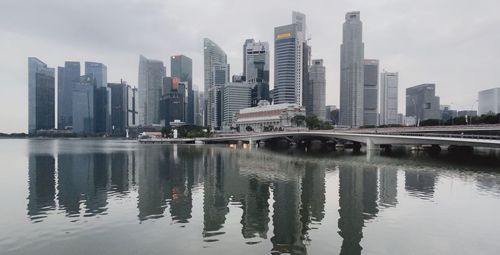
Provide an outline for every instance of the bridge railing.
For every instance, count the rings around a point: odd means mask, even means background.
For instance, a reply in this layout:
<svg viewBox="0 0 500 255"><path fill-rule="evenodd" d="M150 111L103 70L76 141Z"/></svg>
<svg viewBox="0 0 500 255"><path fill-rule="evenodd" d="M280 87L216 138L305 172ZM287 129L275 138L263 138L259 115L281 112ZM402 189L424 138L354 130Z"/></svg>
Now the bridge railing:
<svg viewBox="0 0 500 255"><path fill-rule="evenodd" d="M457 138L475 139L500 140L500 136L489 135L485 135L465 134L449 134L437 133L439 134L431 133L376 133L379 135L397 135L406 136L435 137Z"/></svg>

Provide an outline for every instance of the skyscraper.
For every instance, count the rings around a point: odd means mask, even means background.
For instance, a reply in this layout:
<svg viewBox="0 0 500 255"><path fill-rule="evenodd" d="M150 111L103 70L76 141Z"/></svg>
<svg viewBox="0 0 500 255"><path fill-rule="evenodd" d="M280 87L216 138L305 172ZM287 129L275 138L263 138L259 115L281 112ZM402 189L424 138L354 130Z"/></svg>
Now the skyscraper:
<svg viewBox="0 0 500 255"><path fill-rule="evenodd" d="M364 72L363 107L363 114L364 116L363 125L376 126L378 123L378 79L379 61L374 59L364 59Z"/></svg>
<svg viewBox="0 0 500 255"><path fill-rule="evenodd" d="M213 86L209 89L208 100L208 105L207 109L208 113L208 125L214 128L218 128L222 126L223 114L223 99L222 95L224 86L228 81L229 65L225 64L215 64L212 71L213 77Z"/></svg>
<svg viewBox="0 0 500 255"><path fill-rule="evenodd" d="M364 45L362 39L362 25L359 12L348 12L345 17L345 21L343 25L343 42L341 46L341 60L340 83L340 125L352 126L353 127L362 126L364 117L363 112L364 108L363 103L364 96L363 95L364 69L363 63L364 55Z"/></svg>
<svg viewBox="0 0 500 255"><path fill-rule="evenodd" d="M423 84L412 87L406 89L406 116L411 116L416 118L417 124L421 121L429 119L441 119L440 110L440 98L435 95L435 84Z"/></svg>
<svg viewBox="0 0 500 255"><path fill-rule="evenodd" d="M72 61L66 61L64 67L58 67L58 100L57 98L58 104L57 103L58 112L58 129L64 129L68 128L72 126L72 96L73 84L80 80L81 73L80 66L80 62Z"/></svg>
<svg viewBox="0 0 500 255"><path fill-rule="evenodd" d="M309 70L309 91L305 92L305 96L310 100L306 100L307 104L305 104L306 110L306 115L312 114L323 120L324 120L326 116L325 95L326 86L325 69L322 58L316 60L312 60L312 64Z"/></svg>
<svg viewBox="0 0 500 255"><path fill-rule="evenodd" d="M230 126L233 121L233 115L238 112L242 109L247 108L251 106L251 86L246 82L234 82L225 84L223 91L223 126Z"/></svg>
<svg viewBox="0 0 500 255"><path fill-rule="evenodd" d="M387 125L400 124L398 120L398 72L387 72L385 71L381 73L380 84L380 116L379 125Z"/></svg>
<svg viewBox="0 0 500 255"><path fill-rule="evenodd" d="M212 125L215 118L213 110L217 108L211 104L214 103L209 98L215 99L212 94L216 93L214 77L215 77L214 72L219 68L215 68L215 66L221 67L222 66L227 70L225 80L222 85L229 80L229 72L227 62L227 55L219 46L209 39L205 37L204 42L204 94L207 99L206 108L205 125Z"/></svg>
<svg viewBox="0 0 500 255"><path fill-rule="evenodd" d="M107 86L107 68L105 64L94 62L85 62L85 75L92 77L95 81L94 106L95 111L94 116L95 132L101 134L109 133L111 126L111 95L109 90Z"/></svg>
<svg viewBox="0 0 500 255"><path fill-rule="evenodd" d="M247 58L247 54L246 52L248 45L253 44L255 42L254 39L246 39L244 44L243 45L243 70L242 75L246 77L246 72Z"/></svg>
<svg viewBox="0 0 500 255"><path fill-rule="evenodd" d="M171 76L176 77L182 82L187 82L188 87L187 88L188 93L187 94L187 106L186 119L186 123L190 124L194 124L194 96L192 80L192 59L183 55L171 56Z"/></svg>
<svg viewBox="0 0 500 255"><path fill-rule="evenodd" d="M275 67L274 98L273 97L274 104L291 103L303 104L303 86L304 82L309 82L304 80L304 72L308 72L307 64L308 58L304 59L304 48L306 46L306 18L304 14L294 11L292 14L292 24L278 27L275 28L275 54L274 63ZM309 57L310 48L307 48L306 57Z"/></svg>
<svg viewBox="0 0 500 255"><path fill-rule="evenodd" d="M74 83L72 95L73 111L72 117L73 121L73 132L79 134L95 134L95 95L96 83L94 78L90 75L81 76L79 81Z"/></svg>
<svg viewBox="0 0 500 255"><path fill-rule="evenodd" d="M496 114L500 113L500 88L491 88L493 89L484 90L479 92L478 95L478 114L480 115L487 114L491 113Z"/></svg>
<svg viewBox="0 0 500 255"><path fill-rule="evenodd" d="M299 34L298 25L296 24L292 24L288 25L282 26L275 28L275 39L274 68L275 72L274 79L274 104L291 103L295 103L302 104L302 70L303 43L301 40L301 34Z"/></svg>
<svg viewBox="0 0 500 255"><path fill-rule="evenodd" d="M34 134L38 130L44 130L53 129L55 126L55 68L49 68L45 63L34 57L29 57L28 60L28 130L29 134Z"/></svg>
<svg viewBox="0 0 500 255"><path fill-rule="evenodd" d="M125 82L121 81L120 83L108 83L108 87L110 88L111 96L111 133L115 135L125 135L128 124L128 86Z"/></svg>
<svg viewBox="0 0 500 255"><path fill-rule="evenodd" d="M128 115L127 119L128 121L127 127L135 126L138 125L138 116L137 107L138 89L129 85L127 85L128 105L127 109Z"/></svg>
<svg viewBox="0 0 500 255"><path fill-rule="evenodd" d="M243 75L246 81L251 82L269 82L269 44L266 42L254 42L248 43L248 39L246 43L245 42L246 47L244 51L245 65L245 69Z"/></svg>
<svg viewBox="0 0 500 255"><path fill-rule="evenodd" d="M163 79L166 75L166 69L162 61L149 59L141 55L139 59L139 73L138 86L139 96L138 100L139 118L139 125L146 125L159 124L160 120L159 116L160 110L159 106L161 93L162 89Z"/></svg>

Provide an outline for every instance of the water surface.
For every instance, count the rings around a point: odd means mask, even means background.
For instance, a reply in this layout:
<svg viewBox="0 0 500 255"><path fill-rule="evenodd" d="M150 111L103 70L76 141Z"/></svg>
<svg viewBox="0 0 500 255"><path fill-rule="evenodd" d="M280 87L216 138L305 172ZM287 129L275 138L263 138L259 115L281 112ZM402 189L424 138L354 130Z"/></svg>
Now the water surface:
<svg viewBox="0 0 500 255"><path fill-rule="evenodd" d="M282 254L498 254L500 247L498 232L500 228L500 161L497 151L480 151L473 154L451 154L444 151L439 155L401 150L388 154L380 152L354 154L348 151L335 152L326 150L304 152L300 150L234 149L223 146L167 145L143 145L130 141L68 139L64 140L0 140L0 254Z"/></svg>

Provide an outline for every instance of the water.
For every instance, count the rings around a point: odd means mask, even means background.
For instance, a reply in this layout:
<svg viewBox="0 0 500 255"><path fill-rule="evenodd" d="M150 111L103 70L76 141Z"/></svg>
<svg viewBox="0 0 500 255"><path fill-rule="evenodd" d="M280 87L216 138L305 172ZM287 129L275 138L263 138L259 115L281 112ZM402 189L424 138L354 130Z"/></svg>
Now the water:
<svg viewBox="0 0 500 255"><path fill-rule="evenodd" d="M497 254L500 250L500 162L498 152L490 151L478 152L474 155L450 154L443 152L439 155L403 150L384 155L380 152L355 155L347 151L302 152L298 150L272 151L265 149L234 149L223 146L194 146L142 145L129 141L70 140L0 140L0 254L282 254Z"/></svg>

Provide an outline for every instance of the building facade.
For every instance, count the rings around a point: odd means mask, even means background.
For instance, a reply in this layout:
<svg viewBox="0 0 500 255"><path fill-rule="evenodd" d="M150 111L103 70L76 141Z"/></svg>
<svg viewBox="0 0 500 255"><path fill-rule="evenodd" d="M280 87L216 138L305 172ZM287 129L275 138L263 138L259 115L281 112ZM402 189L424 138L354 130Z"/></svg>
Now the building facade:
<svg viewBox="0 0 500 255"><path fill-rule="evenodd" d="M440 112L440 98L435 95L435 84L423 84L412 87L406 89L406 117L411 116L416 118L417 126L420 121L431 119L441 119Z"/></svg>
<svg viewBox="0 0 500 255"><path fill-rule="evenodd" d="M73 133L80 134L91 135L95 134L95 110L94 108L95 104L94 100L95 96L95 90L96 86L95 79L90 75L83 75L78 82L74 83L72 96L73 108Z"/></svg>
<svg viewBox="0 0 500 255"><path fill-rule="evenodd" d="M274 39L275 37L274 69L275 73L274 78L274 104L291 103L295 103L302 104L302 89L303 81L302 77L303 73L303 42L301 39L301 34L299 33L297 24L291 24L289 25L281 26L275 28Z"/></svg>
<svg viewBox="0 0 500 255"><path fill-rule="evenodd" d="M391 125L402 124L398 120L398 80L399 76L397 72L387 72L385 71L381 73L380 82L380 116L379 125Z"/></svg>
<svg viewBox="0 0 500 255"><path fill-rule="evenodd" d="M127 93L128 97L127 104L127 116L128 114L127 121L127 127L133 127L138 125L138 114L137 107L138 89L129 85L127 85Z"/></svg>
<svg viewBox="0 0 500 255"><path fill-rule="evenodd" d="M121 81L120 83L108 83L108 87L110 88L111 96L111 134L116 135L125 135L128 127L128 92L129 86L125 82Z"/></svg>
<svg viewBox="0 0 500 255"><path fill-rule="evenodd" d="M64 67L58 67L58 97L57 101L58 117L58 121L57 129L68 129L72 127L72 97L73 87L74 83L80 81L81 71L80 62L74 61L66 61Z"/></svg>
<svg viewBox="0 0 500 255"><path fill-rule="evenodd" d="M326 108L325 100L326 86L325 67L322 59L315 59L317 60L312 60L312 64L309 69L309 83L307 87L308 89L304 96L308 100L305 100L306 104L305 103L306 112L308 116L313 115L317 116L320 120L325 120L326 116Z"/></svg>
<svg viewBox="0 0 500 255"><path fill-rule="evenodd" d="M479 92L478 95L478 115L488 114L491 113L496 114L500 113L500 88L495 88L491 89L485 90Z"/></svg>
<svg viewBox="0 0 500 255"><path fill-rule="evenodd" d="M293 128L304 127L305 123L297 120L301 119L305 119L305 108L297 104L283 104L269 105L266 101L262 101L263 103L256 107L246 108L239 111L235 116L233 121L235 126L241 131L246 131L248 126L255 131L264 131L265 128L276 130Z"/></svg>
<svg viewBox="0 0 500 255"><path fill-rule="evenodd" d="M227 64L227 55L219 46L209 39L205 37L204 42L204 94L206 97L205 115L204 124L208 126L217 127L217 120L219 116L216 116L217 112L216 113L217 105L215 101L217 99L217 95L220 95L221 90L220 85L222 85L229 81L229 67ZM221 77L220 75L222 71L221 69L224 69L226 77ZM216 88L216 82L219 86L219 88ZM218 78L217 83L215 78ZM214 73L218 71L217 75ZM222 83L221 80L225 80Z"/></svg>
<svg viewBox="0 0 500 255"><path fill-rule="evenodd" d="M235 82L225 84L223 91L223 127L230 127L233 123L233 118L236 113L240 110L246 108L251 107L252 91L251 86L246 82Z"/></svg>
<svg viewBox="0 0 500 255"><path fill-rule="evenodd" d="M171 56L171 76L176 77L182 82L187 82L187 101L184 103L187 105L186 118L186 124L194 124L194 95L192 79L192 59L183 55Z"/></svg>
<svg viewBox="0 0 500 255"><path fill-rule="evenodd" d="M229 66L226 64L221 64L217 63L213 65L212 71L213 79L212 77L213 86L209 89L208 96L207 100L208 100L207 112L208 124L211 128L217 129L222 126L223 116L223 89L225 84L229 82Z"/></svg>
<svg viewBox="0 0 500 255"><path fill-rule="evenodd" d="M378 126L378 79L379 61L374 59L364 59L364 78L363 101L363 114L364 118L363 121L363 125L368 126Z"/></svg>
<svg viewBox="0 0 500 255"><path fill-rule="evenodd" d="M139 61L139 72L138 87L139 97L138 99L139 125L148 126L160 123L159 112L160 97L162 92L163 77L166 77L166 70L163 62L156 60L148 59L141 55Z"/></svg>
<svg viewBox="0 0 500 255"><path fill-rule="evenodd" d="M340 125L350 126L354 127L363 126L364 114L363 115L364 108L363 101L364 97L363 93L364 75L364 67L363 63L364 57L364 44L362 40L362 25L359 12L348 12L345 17L345 21L343 25L343 41L341 47L341 59L340 82Z"/></svg>
<svg viewBox="0 0 500 255"><path fill-rule="evenodd" d="M47 130L55 128L55 68L49 68L45 63L34 57L29 57L28 60L28 134L34 134L39 130Z"/></svg>
<svg viewBox="0 0 500 255"><path fill-rule="evenodd" d="M245 66L246 69L244 71L243 76L245 76L245 80L249 82L262 82L269 83L269 70L270 66L269 53L269 44L266 42L252 42L250 43L246 42L246 47L244 52Z"/></svg>

